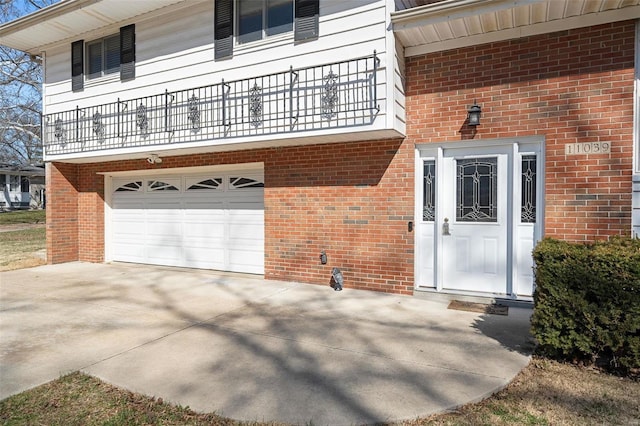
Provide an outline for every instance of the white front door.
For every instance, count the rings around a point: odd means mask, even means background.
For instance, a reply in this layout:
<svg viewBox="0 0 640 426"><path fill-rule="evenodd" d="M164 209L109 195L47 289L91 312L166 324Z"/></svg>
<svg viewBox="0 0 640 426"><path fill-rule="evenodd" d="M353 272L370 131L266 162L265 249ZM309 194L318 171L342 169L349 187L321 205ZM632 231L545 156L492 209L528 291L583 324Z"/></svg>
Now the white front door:
<svg viewBox="0 0 640 426"><path fill-rule="evenodd" d="M507 293L507 209L510 199L508 175L509 150L504 148L498 149L460 150L454 149L444 150L442 176L443 182L442 225L442 283L444 289L498 293Z"/></svg>
<svg viewBox="0 0 640 426"><path fill-rule="evenodd" d="M542 222L542 179L542 162L537 160L542 156L543 141L490 141L481 146L479 141L426 145L418 148L416 159L416 289L458 293L483 294L501 297L530 298L533 292L533 279L531 250L541 236Z"/></svg>

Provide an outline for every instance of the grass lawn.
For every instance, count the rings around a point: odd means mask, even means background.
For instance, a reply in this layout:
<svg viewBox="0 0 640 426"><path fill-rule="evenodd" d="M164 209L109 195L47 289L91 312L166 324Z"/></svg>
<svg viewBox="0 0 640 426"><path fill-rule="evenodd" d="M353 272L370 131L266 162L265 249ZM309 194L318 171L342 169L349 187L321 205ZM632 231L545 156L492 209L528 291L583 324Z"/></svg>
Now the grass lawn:
<svg viewBox="0 0 640 426"><path fill-rule="evenodd" d="M408 426L433 425L640 425L640 381L617 377L597 371L535 357L506 389L482 402L461 407L454 412L399 423ZM237 425L241 423L218 416L214 413L195 413L187 407L174 406L157 398L132 393L105 383L95 378L78 373L73 373L41 386L0 401L0 425L207 425ZM35 254L45 248L45 231L42 224L28 229L0 232L0 271L38 265L45 262ZM24 212L0 213L0 231L22 223L44 223L44 211ZM277 425L277 423L248 423L255 425Z"/></svg>
<svg viewBox="0 0 640 426"><path fill-rule="evenodd" d="M45 223L45 210L26 210L22 211L16 211L4 212L0 213L0 227L3 225L26 224L30 224Z"/></svg>
<svg viewBox="0 0 640 426"><path fill-rule="evenodd" d="M36 266L44 264L45 236L45 210L24 210L18 211L4 212L0 213L0 271L10 270ZM24 225L27 229L20 229Z"/></svg>

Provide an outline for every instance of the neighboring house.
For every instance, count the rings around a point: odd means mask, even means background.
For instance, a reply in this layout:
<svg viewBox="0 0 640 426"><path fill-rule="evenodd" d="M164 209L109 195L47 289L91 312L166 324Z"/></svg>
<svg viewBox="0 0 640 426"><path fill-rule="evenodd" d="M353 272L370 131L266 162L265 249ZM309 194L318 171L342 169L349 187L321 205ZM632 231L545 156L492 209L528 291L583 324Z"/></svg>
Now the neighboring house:
<svg viewBox="0 0 640 426"><path fill-rule="evenodd" d="M333 266L341 269L347 287L395 293L438 292L530 300L533 290L531 249L543 235L573 241L587 241L640 232L640 164L638 144L638 25L640 1L529 0L525 1L316 0L242 1L155 0L127 2L126 6L110 0L66 0L0 27L0 43L41 57L44 65L43 141L47 172L47 251L49 263L122 261L264 274L265 278L329 284Z"/></svg>
<svg viewBox="0 0 640 426"><path fill-rule="evenodd" d="M45 200L44 196L45 188L45 171L44 166L18 166L0 163L0 211L18 209L35 209L44 207Z"/></svg>

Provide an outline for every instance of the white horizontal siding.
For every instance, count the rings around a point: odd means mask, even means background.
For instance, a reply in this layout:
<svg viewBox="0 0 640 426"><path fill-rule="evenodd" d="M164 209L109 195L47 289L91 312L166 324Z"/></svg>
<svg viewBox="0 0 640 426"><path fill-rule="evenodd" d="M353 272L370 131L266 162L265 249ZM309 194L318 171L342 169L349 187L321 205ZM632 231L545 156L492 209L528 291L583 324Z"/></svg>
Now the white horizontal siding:
<svg viewBox="0 0 640 426"><path fill-rule="evenodd" d="M47 149L47 159L74 159L131 155L155 145L155 150L219 150L225 147L249 147L259 145L279 146L295 142L306 143L307 139L322 143L325 136L329 141L363 139L362 132L372 132L370 138L397 136L405 131L403 75L403 56L389 28L389 7L393 7L391 0L369 0L344 2L322 0L320 15L320 38L302 43L295 43L291 33L244 45L236 45L232 59L215 61L213 39L213 2L198 3L186 9L135 21L136 27L136 79L122 83L117 75L86 81L84 91L73 93L70 89L70 44L49 49L46 54L45 114L49 114L133 99L216 84L288 71L291 67L297 69L350 60L377 53L379 60L376 84L377 102L370 111L353 116L339 126L330 127L322 120L304 119L305 111L293 131L270 133L252 129L248 122L240 126L234 125L232 133L225 137L209 137L204 133L176 132L167 137L180 144L152 139L126 131L126 142L115 147L113 128L109 136L112 140L86 142L82 134L92 130L81 123L77 130L73 124L65 124L66 144L69 154ZM341 102L352 99L359 87L347 85L352 92L340 92ZM118 28L100 30L100 35L116 33ZM315 86L322 86L322 74L327 72L326 67L317 78ZM149 124L157 132L162 124L157 120ZM50 122L46 129L53 141L53 127ZM316 90L314 101L316 108L321 94ZM103 116L104 125L116 118ZM94 39L93 35L84 35L85 42ZM342 85L348 79L343 75ZM310 101L305 97L299 103ZM270 104L265 103L263 108L268 109Z"/></svg>
<svg viewBox="0 0 640 426"><path fill-rule="evenodd" d="M405 64L404 49L399 40L395 39L394 72L394 112L395 110L394 118L395 120L394 127L402 133L406 133L406 121L405 98L405 85L406 73Z"/></svg>
<svg viewBox="0 0 640 426"><path fill-rule="evenodd" d="M117 75L95 80L85 80L85 90L74 94L70 89L70 46L59 46L46 52L46 85L45 112L50 113L116 101L118 98L129 99L162 93L166 90L173 91L219 83L222 79L233 80L286 71L292 66L298 68L345 60L372 54L375 49L382 60L381 67L385 66L385 39L388 34L385 22L387 12L384 1L361 1L355 2L321 1L320 39L294 45L293 34L246 45L236 45L232 60L213 61L213 2L200 3L181 11L136 22L136 79L128 82L121 82ZM378 74L378 85L386 85L385 71ZM378 90L380 104L384 103L386 90ZM92 40L92 36L85 36L85 41ZM114 27L112 33L116 33L119 29Z"/></svg>

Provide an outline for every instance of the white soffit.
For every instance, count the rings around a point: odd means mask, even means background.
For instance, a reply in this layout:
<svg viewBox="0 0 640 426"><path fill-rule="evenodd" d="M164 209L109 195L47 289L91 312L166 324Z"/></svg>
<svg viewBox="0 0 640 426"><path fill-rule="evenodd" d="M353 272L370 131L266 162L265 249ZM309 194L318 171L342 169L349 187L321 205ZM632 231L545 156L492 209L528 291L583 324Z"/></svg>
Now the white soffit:
<svg viewBox="0 0 640 426"><path fill-rule="evenodd" d="M405 48L406 57L480 44L613 22L640 18L640 0L443 0L438 2L392 13L391 20L394 32Z"/></svg>
<svg viewBox="0 0 640 426"><path fill-rule="evenodd" d="M66 41L72 41L83 38L83 35L106 27L132 20L137 17L175 4L196 2L193 0L62 0L62 1L10 22L0 25L0 44L35 55L40 54L47 46Z"/></svg>

